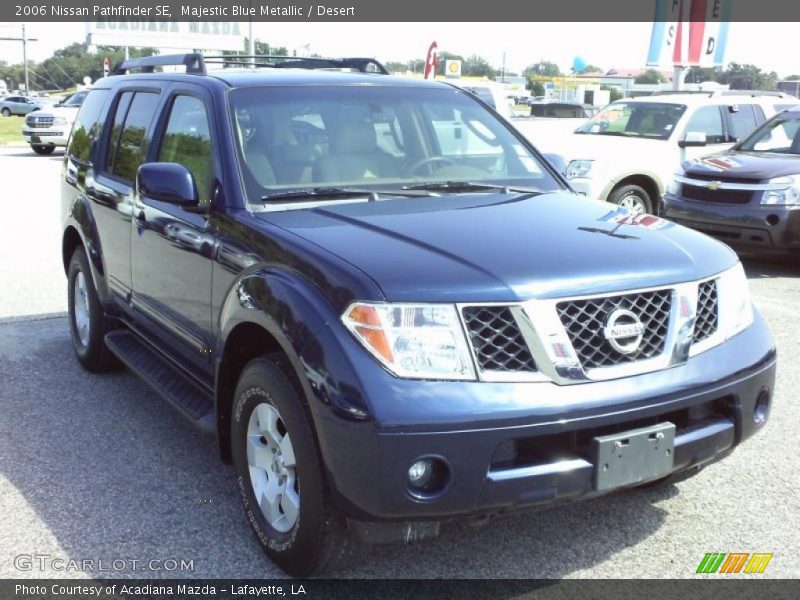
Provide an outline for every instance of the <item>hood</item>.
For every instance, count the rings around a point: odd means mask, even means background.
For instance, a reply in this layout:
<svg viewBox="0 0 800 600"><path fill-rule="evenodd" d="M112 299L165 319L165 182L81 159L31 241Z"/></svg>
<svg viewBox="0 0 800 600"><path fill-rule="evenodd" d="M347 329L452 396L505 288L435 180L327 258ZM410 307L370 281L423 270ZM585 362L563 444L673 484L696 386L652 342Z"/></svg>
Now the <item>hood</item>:
<svg viewBox="0 0 800 600"><path fill-rule="evenodd" d="M682 166L687 176L700 176L704 178L746 180L760 181L774 178L800 174L800 156L765 152L754 152L730 150L722 153L684 162Z"/></svg>
<svg viewBox="0 0 800 600"><path fill-rule="evenodd" d="M631 216L626 210L604 202L595 202L573 194L558 192L531 197L506 194L467 195L328 205L319 208L262 213L257 216L325 248L369 275L381 288L387 300L460 302L483 301L509 301L597 293L674 284L715 274L736 263L736 256L725 246L701 234L650 215Z"/></svg>
<svg viewBox="0 0 800 600"><path fill-rule="evenodd" d="M63 117L70 123L74 121L77 115L79 107L63 107L47 106L28 114L37 117L51 116L54 117Z"/></svg>
<svg viewBox="0 0 800 600"><path fill-rule="evenodd" d="M602 135L594 133L574 133L563 137L560 143L561 154L568 160L603 160L613 156L618 160L622 157L647 157L655 153L670 152L675 153L675 144L669 141L649 138L627 137L619 135Z"/></svg>

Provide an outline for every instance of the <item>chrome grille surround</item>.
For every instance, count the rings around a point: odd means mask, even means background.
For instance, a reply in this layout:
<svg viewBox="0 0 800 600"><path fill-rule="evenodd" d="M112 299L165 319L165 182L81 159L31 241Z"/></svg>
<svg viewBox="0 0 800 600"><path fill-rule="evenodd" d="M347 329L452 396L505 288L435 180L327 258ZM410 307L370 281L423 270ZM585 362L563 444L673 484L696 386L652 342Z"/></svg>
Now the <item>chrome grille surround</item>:
<svg viewBox="0 0 800 600"><path fill-rule="evenodd" d="M718 313L719 296L716 283L718 275L703 280L673 285L581 296L531 300L515 304L505 303L458 304L458 309L480 381L519 382L550 381L560 385L616 379L665 369L685 363L687 359L722 342L718 321L711 316ZM562 320L569 306L580 315L590 306L601 307L605 305L631 307L635 310L652 310L653 314L638 314L645 327L641 349L627 358L620 355L609 360L602 358L608 353L587 350L580 334L594 339L603 333L589 330L580 321L570 334L569 321ZM503 316L498 323L504 331L499 337L491 337L491 332L483 332L481 326L490 327L490 315ZM524 341L532 361L527 362L527 354L520 350L520 340ZM511 364L525 364L529 370L514 370ZM488 312L479 319L475 318L482 311ZM601 324L594 315L595 326Z"/></svg>

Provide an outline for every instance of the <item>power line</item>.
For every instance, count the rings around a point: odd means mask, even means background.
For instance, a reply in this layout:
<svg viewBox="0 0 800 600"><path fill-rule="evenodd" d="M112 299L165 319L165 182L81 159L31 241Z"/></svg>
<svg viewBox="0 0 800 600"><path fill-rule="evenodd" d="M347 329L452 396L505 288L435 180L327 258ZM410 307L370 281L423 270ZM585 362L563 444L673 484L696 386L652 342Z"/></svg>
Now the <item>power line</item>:
<svg viewBox="0 0 800 600"><path fill-rule="evenodd" d="M21 37L0 37L0 40L5 41L21 41L23 49L23 61L24 67L25 87L26 91L29 91L29 77L27 55L27 46L28 42L37 41L39 40L35 38L28 38L26 32L26 26L24 23L21 25L22 31Z"/></svg>

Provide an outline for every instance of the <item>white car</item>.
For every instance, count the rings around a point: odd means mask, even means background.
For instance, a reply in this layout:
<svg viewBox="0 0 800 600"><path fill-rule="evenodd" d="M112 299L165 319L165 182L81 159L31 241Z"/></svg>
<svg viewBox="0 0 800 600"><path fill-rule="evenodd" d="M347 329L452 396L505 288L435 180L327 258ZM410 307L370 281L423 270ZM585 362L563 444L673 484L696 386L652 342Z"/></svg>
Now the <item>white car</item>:
<svg viewBox="0 0 800 600"><path fill-rule="evenodd" d="M558 141L558 147L549 147L546 151L560 154L567 164L566 175L574 189L592 198L609 201L636 211L656 213L666 185L683 161L727 149L777 112L800 104L797 98L776 92L714 92L710 93L665 94L617 101L607 106L569 135Z"/></svg>
<svg viewBox="0 0 800 600"><path fill-rule="evenodd" d="M88 91L79 91L65 100L51 107L33 112L27 115L23 125L22 133L25 140L37 154L51 154L56 147L66 147L73 124L81 104Z"/></svg>

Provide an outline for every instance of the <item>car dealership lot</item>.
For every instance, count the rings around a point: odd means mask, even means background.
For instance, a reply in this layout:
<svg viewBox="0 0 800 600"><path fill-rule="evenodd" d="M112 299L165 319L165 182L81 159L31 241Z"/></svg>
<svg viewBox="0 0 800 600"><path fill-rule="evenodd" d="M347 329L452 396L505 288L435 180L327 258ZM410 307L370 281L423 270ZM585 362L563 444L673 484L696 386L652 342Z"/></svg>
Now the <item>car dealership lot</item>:
<svg viewBox="0 0 800 600"><path fill-rule="evenodd" d="M0 228L0 502L0 577L77 576L52 559L94 560L94 575L114 576L113 561L124 561L120 575L180 576L182 572L166 571L168 559L193 561L192 575L210 577L279 577L283 575L261 553L243 517L231 470L219 462L214 440L201 435L130 373L93 376L80 369L69 343L64 276L60 258L59 172L61 156L38 157L28 147L0 148L0 184L3 189ZM746 262L754 295L775 336L780 357L775 407L766 430L739 448L734 455L692 479L658 489L623 492L593 500L495 520L479 528L461 522L444 526L439 539L416 544L355 548L351 566L336 573L340 576L397 577L691 577L705 552L775 552L765 576L800 576L798 531L800 510L795 424L800 422L800 410L794 391L800 387L800 376L794 367L800 347L800 325L795 317L800 299L800 261ZM140 570L151 559L161 571ZM48 558L25 560L34 553ZM108 570L98 571L100 560Z"/></svg>

